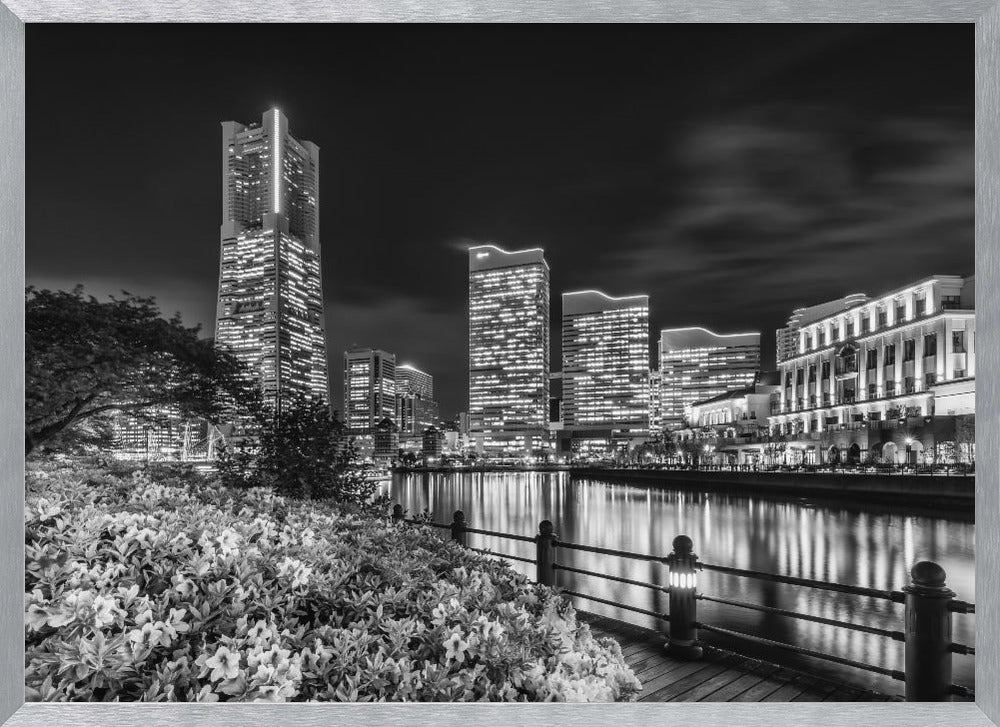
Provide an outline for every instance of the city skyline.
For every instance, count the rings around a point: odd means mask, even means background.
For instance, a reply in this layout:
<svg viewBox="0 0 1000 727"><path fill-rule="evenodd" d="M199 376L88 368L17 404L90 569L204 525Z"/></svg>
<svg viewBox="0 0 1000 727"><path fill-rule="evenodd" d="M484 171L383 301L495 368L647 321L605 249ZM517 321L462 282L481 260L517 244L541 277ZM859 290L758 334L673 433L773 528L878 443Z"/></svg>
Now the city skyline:
<svg viewBox="0 0 1000 727"><path fill-rule="evenodd" d="M756 28L753 34L722 28L606 30L608 52L588 57L595 30L523 31L527 42L517 63L487 59L506 44L499 29L467 29L449 49L476 49L473 61L458 69L447 54L416 54L438 31L409 36L399 29L362 29L329 52L306 47L296 60L265 59L244 71L217 58L218 32L273 33L279 48L302 35L340 39L337 28L307 29L284 36L277 29L131 28L28 28L28 283L68 289L79 282L99 297L122 289L156 297L167 315L177 310L209 334L213 328L218 266L218 122L228 118L252 118L275 106L292 119L297 134L323 147L323 282L332 401L338 403L341 355L354 344L395 351L434 375L443 414L450 418L467 406L464 250L491 242L508 249L543 247L552 269L552 292L585 288L648 293L651 330L698 324L716 330L760 330L764 362L773 361L774 333L795 309L860 291L874 295L928 275L972 273L972 30L956 27ZM374 42L379 60L364 67L340 63ZM68 53L87 44L72 66L53 63L55 42ZM560 361L557 308L550 317L553 361ZM142 63L122 64L117 59L132 46ZM331 80L322 94L315 91L318 72ZM183 34L186 57L176 59L177 33ZM197 84L216 72L226 83ZM138 82L151 74L163 80L155 86ZM127 107L114 88L129 87ZM81 79L104 77L100 88Z"/></svg>

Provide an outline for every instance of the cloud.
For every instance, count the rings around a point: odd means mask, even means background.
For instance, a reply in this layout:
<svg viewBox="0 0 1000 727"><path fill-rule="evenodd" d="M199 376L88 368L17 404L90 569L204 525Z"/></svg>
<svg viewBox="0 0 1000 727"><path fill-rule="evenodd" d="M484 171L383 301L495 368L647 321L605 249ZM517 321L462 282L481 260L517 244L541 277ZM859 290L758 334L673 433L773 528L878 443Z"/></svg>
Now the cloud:
<svg viewBox="0 0 1000 727"><path fill-rule="evenodd" d="M943 112L918 118L892 117L857 119L835 108L776 105L754 108L729 119L690 126L671 148L663 211L635 229L617 257L624 274L645 280L655 305L680 322L697 323L698 307L708 296L727 301L734 326L788 315L792 308L859 291L875 294L931 273L972 273L974 190L973 129Z"/></svg>

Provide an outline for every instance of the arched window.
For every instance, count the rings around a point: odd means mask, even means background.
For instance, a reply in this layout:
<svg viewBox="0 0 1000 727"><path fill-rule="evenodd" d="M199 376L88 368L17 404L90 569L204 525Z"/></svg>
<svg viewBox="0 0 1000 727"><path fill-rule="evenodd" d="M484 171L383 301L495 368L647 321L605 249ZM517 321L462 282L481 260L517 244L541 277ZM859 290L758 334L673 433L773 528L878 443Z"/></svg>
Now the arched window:
<svg viewBox="0 0 1000 727"><path fill-rule="evenodd" d="M855 346L848 344L838 350L836 356L836 374L840 375L857 373L858 369L858 352Z"/></svg>

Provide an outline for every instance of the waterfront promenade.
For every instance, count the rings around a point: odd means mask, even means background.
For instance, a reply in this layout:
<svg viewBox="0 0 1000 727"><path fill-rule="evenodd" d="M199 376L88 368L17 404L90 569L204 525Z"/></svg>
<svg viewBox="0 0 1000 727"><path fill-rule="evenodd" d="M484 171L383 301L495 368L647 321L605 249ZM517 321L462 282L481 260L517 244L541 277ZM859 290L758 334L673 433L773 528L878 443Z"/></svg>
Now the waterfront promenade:
<svg viewBox="0 0 1000 727"><path fill-rule="evenodd" d="M917 500L915 504L973 509L975 501L975 477L957 475L878 474L873 473L770 471L654 469L574 468L569 473L575 479L593 478L628 482L633 485L686 490L768 494L789 497L814 497L853 498L862 500L893 503Z"/></svg>
<svg viewBox="0 0 1000 727"><path fill-rule="evenodd" d="M679 660L668 655L665 648L667 638L659 632L578 610L578 619L589 624L594 636L614 638L620 645L626 662L633 670L643 687L638 701L664 702L668 701L691 702L858 701L898 701L900 697L826 679L712 647L706 647L703 658L696 661Z"/></svg>

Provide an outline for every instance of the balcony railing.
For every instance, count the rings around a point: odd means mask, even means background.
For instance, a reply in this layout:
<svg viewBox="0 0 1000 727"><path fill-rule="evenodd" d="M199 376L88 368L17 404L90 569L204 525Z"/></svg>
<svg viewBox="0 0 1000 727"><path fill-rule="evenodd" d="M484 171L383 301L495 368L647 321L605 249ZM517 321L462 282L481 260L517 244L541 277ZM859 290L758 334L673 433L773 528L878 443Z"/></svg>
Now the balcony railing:
<svg viewBox="0 0 1000 727"><path fill-rule="evenodd" d="M862 390L856 391L853 396L847 395L825 399L822 403L798 406L793 402L785 402L779 411L772 411L772 414L789 413L842 406L848 406L870 401L903 397L909 395L923 393L941 381L933 384L926 384L922 381L914 381L910 387L894 387L888 391L881 387L876 388L873 392Z"/></svg>
<svg viewBox="0 0 1000 727"><path fill-rule="evenodd" d="M838 376L854 374L858 373L858 366L856 361L839 361L838 359L835 369L836 375Z"/></svg>

